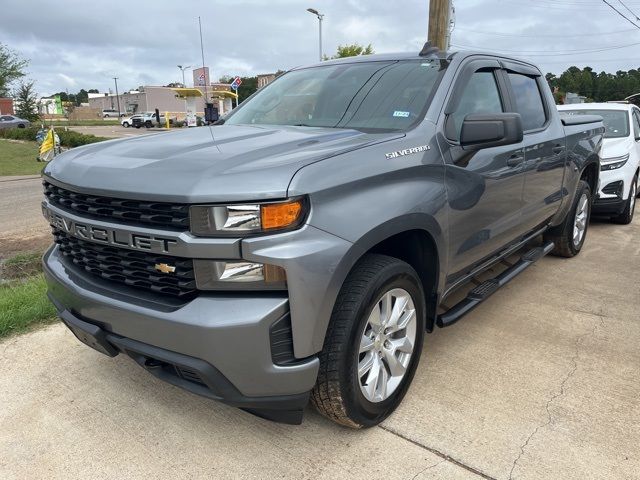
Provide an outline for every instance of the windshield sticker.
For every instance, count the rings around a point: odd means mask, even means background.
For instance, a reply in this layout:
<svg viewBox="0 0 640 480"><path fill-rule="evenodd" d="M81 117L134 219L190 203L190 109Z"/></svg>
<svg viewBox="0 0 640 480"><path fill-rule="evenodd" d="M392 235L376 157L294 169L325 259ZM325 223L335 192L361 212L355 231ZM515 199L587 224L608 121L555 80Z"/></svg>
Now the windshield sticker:
<svg viewBox="0 0 640 480"><path fill-rule="evenodd" d="M410 116L410 112L408 111L394 111L393 113L393 117L396 117L407 118Z"/></svg>
<svg viewBox="0 0 640 480"><path fill-rule="evenodd" d="M430 145L421 145L423 146L414 147L398 151L392 152L385 154L387 159L392 159L403 156L410 155L430 150Z"/></svg>

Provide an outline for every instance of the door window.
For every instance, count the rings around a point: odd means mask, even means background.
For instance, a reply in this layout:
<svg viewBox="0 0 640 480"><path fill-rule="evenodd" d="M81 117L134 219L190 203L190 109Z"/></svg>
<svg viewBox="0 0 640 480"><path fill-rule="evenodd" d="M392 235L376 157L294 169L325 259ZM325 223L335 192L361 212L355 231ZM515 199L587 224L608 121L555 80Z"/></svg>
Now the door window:
<svg viewBox="0 0 640 480"><path fill-rule="evenodd" d="M634 133L634 137L637 141L640 137L640 119L639 115L638 110L633 110L633 121Z"/></svg>
<svg viewBox="0 0 640 480"><path fill-rule="evenodd" d="M2 116L1 118L0 116L0 120L5 121L9 121L13 120L13 117L9 116Z"/></svg>
<svg viewBox="0 0 640 480"><path fill-rule="evenodd" d="M508 73L515 99L517 112L521 115L522 119L523 130L526 131L540 128L546 123L546 115L542 98L536 79L533 77L515 73Z"/></svg>
<svg viewBox="0 0 640 480"><path fill-rule="evenodd" d="M493 71L478 71L472 75L462 95L459 105L448 121L453 122L453 132L455 132L455 140L459 139L464 119L468 114L481 113L500 113L504 111L495 77Z"/></svg>

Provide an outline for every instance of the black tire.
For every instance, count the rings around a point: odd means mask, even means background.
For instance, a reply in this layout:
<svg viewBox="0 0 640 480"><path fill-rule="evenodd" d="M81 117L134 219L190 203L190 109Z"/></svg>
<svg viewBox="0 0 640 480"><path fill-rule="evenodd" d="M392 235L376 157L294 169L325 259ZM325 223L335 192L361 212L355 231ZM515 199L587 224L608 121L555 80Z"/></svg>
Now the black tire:
<svg viewBox="0 0 640 480"><path fill-rule="evenodd" d="M569 258L575 256L580 253L585 241L591 215L592 199L591 190L587 182L581 180L578 185L573 204L567 215L561 224L548 230L544 236L546 241L553 241L555 245L554 249L551 253L556 256L566 257ZM573 233L577 210L583 195L587 196L587 202L586 206L587 210L584 232L579 242L574 242Z"/></svg>
<svg viewBox="0 0 640 480"><path fill-rule="evenodd" d="M22 129L26 128L25 124L21 124L23 123L19 124L18 123L18 128L24 128Z"/></svg>
<svg viewBox="0 0 640 480"><path fill-rule="evenodd" d="M634 178L630 187L629 197L626 204L623 213L610 219L614 223L626 225L631 223L633 219L635 208L636 201L638 180L637 174Z"/></svg>
<svg viewBox="0 0 640 480"><path fill-rule="evenodd" d="M124 128L129 128L129 126L130 126L128 122L123 122L122 125Z"/></svg>
<svg viewBox="0 0 640 480"><path fill-rule="evenodd" d="M425 331L425 303L423 289L417 273L410 265L396 258L375 254L368 254L359 261L347 277L336 301L326 336L323 349L319 356L320 364L318 379L311 396L312 403L322 415L340 424L353 428L371 427L380 423L396 409L407 391L419 362ZM357 370L359 359L359 344L371 311L383 294L395 288L401 288L408 292L414 302L416 317L416 335L412 353L401 381L388 398L374 403L366 399L361 390Z"/></svg>

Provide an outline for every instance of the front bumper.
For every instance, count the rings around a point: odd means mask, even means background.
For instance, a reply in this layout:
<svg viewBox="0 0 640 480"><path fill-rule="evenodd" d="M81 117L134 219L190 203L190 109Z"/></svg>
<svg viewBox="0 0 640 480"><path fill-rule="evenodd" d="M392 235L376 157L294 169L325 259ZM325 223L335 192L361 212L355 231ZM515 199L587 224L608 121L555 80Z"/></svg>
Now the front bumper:
<svg viewBox="0 0 640 480"><path fill-rule="evenodd" d="M616 197L610 198L599 198L595 200L592 209L592 213L596 215L620 215L624 210L626 206L627 201Z"/></svg>
<svg viewBox="0 0 640 480"><path fill-rule="evenodd" d="M65 264L54 245L44 256L44 270L50 297L67 326L76 325L75 333L97 329L115 353L125 352L158 377L197 393L249 410L264 417L295 423L301 421L302 409L316 380L319 362L315 357L300 360L285 366L273 364L269 328L289 313L289 302L285 292L256 293L203 294L185 304L155 303L125 288L113 290L101 281L84 275ZM176 366L195 372L201 381L194 382L179 374Z"/></svg>

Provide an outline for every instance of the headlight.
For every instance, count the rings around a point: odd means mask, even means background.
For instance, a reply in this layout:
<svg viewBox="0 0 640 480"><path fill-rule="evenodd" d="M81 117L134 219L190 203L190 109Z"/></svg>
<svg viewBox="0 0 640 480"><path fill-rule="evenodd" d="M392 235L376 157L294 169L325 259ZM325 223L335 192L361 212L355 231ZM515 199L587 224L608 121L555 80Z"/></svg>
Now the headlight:
<svg viewBox="0 0 640 480"><path fill-rule="evenodd" d="M600 170L603 171L612 170L620 168L626 164L629 158L629 154L617 157L605 158L601 158L601 165Z"/></svg>
<svg viewBox="0 0 640 480"><path fill-rule="evenodd" d="M272 265L242 261L194 260L194 270L197 288L201 290L247 290L251 289L264 290L286 290L286 275L284 270L280 267Z"/></svg>
<svg viewBox="0 0 640 480"><path fill-rule="evenodd" d="M191 206L190 211L190 229L193 234L202 236L231 235L239 236L297 228L304 220L307 208L305 199L301 198L282 202L274 202L258 204L221 205L207 206Z"/></svg>

